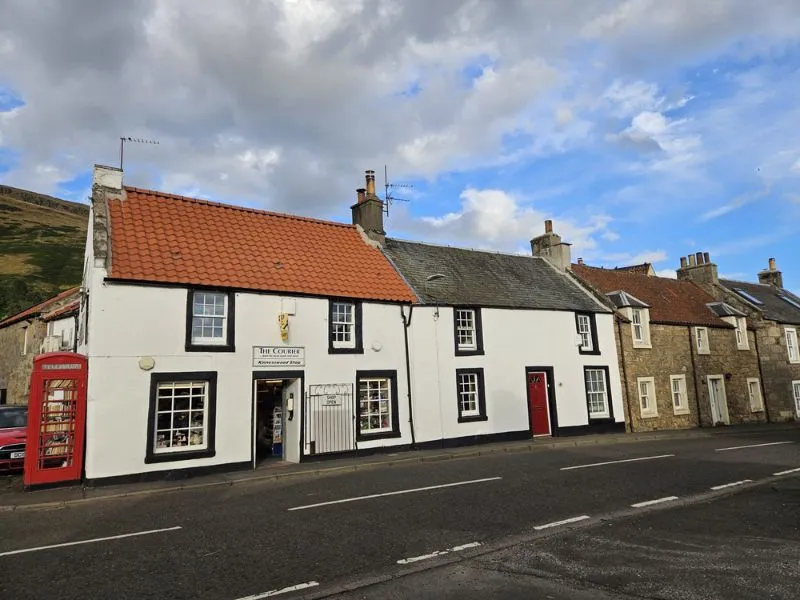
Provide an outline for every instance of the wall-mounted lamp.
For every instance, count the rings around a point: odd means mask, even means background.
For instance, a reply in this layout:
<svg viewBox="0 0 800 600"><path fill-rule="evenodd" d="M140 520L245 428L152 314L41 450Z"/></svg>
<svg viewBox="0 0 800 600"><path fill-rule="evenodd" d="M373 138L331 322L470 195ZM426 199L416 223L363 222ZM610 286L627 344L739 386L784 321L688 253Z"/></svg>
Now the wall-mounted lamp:
<svg viewBox="0 0 800 600"><path fill-rule="evenodd" d="M443 273L436 273L426 277L426 281L425 290L427 296L430 296L428 289L428 284L434 281L438 281L446 277ZM438 299L435 305L434 319L438 320L439 316L439 312Z"/></svg>

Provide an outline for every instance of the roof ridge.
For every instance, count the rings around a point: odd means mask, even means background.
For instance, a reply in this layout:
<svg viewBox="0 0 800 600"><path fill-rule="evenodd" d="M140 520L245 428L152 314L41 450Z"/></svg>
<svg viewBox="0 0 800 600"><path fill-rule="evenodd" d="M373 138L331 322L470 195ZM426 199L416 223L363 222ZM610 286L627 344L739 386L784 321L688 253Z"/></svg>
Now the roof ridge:
<svg viewBox="0 0 800 600"><path fill-rule="evenodd" d="M393 241L402 243L415 244L425 246L460 250L470 252L479 252L489 254L517 257L538 259L542 260L542 257L534 256L528 254L507 252L496 250L481 249L458 246L413 240L407 240L395 237L387 237L386 241Z"/></svg>
<svg viewBox="0 0 800 600"><path fill-rule="evenodd" d="M726 278L720 277L718 281L727 281L733 283L750 285L757 286L765 288L769 288L774 287L769 284L763 284L759 282L752 282ZM779 289L784 289L782 288L776 288Z"/></svg>
<svg viewBox="0 0 800 600"><path fill-rule="evenodd" d="M126 186L123 188L127 191L150 195L219 208L229 209L237 211L301 221L351 229L355 229L355 225L333 221L326 220L317 218L265 210L231 204L199 198L194 198L187 196L132 186Z"/></svg>

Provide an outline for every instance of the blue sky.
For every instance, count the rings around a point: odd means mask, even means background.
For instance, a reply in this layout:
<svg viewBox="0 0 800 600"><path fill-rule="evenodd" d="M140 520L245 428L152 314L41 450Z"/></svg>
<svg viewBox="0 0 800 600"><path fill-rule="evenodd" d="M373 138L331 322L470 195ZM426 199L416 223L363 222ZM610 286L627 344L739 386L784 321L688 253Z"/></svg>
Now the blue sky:
<svg viewBox="0 0 800 600"><path fill-rule="evenodd" d="M398 194L411 201L393 204L386 226L392 236L525 253L548 217L586 263L611 267L649 260L660 274L673 275L682 254L708 251L724 276L752 281L774 256L788 288L800 292L800 105L796 100L800 77L800 4L794 0L778 0L758 7L733 0L713 3L583 0L538 3L448 2L437 3L346 0L267 1L244 6L202 2L148 0L126 7L107 6L92 14L93 36L81 36L88 16L77 9L42 10L35 2L11 1L0 29L0 181L82 202L87 198L93 163L117 164L120 135L157 139L160 145L127 145L125 171L126 183L271 209L345 221L364 169L374 169L383 184L383 165L388 163L391 179L415 186Z"/></svg>

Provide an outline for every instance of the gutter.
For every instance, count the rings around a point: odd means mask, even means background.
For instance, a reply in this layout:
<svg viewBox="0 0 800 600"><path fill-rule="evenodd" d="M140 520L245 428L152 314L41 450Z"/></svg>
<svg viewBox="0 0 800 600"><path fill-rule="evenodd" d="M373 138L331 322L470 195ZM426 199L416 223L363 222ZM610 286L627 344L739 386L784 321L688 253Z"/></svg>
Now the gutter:
<svg viewBox="0 0 800 600"><path fill-rule="evenodd" d="M410 358L408 336L408 330L411 324L413 313L413 304L409 306L408 320L401 304L400 308L404 329L404 343L406 370L407 386L407 396L409 415L409 421L411 437L411 450L416 449L415 442L415 432L413 416L412 388L411 384L410 363Z"/></svg>
<svg viewBox="0 0 800 600"><path fill-rule="evenodd" d="M692 326L687 325L687 329L689 336L689 345L691 361L693 373L693 380L695 391L696 402L697 408L698 428L702 428L700 397L698 382L699 373L697 371L695 359L694 340L692 330ZM713 414L712 417L712 427L714 426L713 419Z"/></svg>

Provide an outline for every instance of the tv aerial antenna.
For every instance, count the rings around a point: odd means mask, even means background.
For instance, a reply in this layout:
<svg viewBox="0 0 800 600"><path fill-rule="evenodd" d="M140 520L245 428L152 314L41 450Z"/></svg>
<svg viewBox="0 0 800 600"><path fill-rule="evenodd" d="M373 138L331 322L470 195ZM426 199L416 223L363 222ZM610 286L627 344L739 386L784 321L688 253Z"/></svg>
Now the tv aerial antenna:
<svg viewBox="0 0 800 600"><path fill-rule="evenodd" d="M389 208L392 202L398 201L409 202L410 199L398 197L393 195L393 190L400 189L411 189L415 186L411 184L403 183L390 183L388 177L388 170L386 164L384 167L384 185L385 189L384 204L384 211L387 216L389 215Z"/></svg>
<svg viewBox="0 0 800 600"><path fill-rule="evenodd" d="M127 142L132 143L149 144L159 145L159 141L155 140L139 138L125 137L120 137L120 171L123 167L124 145Z"/></svg>

